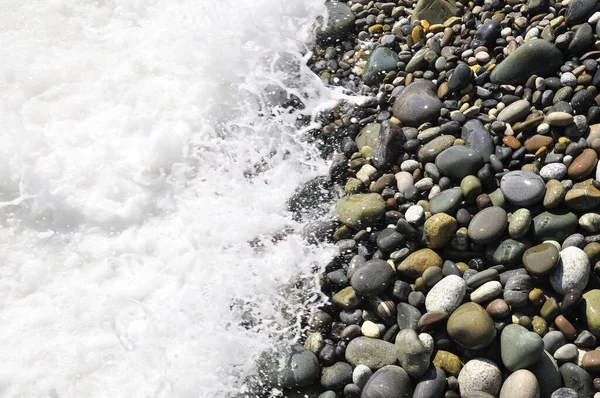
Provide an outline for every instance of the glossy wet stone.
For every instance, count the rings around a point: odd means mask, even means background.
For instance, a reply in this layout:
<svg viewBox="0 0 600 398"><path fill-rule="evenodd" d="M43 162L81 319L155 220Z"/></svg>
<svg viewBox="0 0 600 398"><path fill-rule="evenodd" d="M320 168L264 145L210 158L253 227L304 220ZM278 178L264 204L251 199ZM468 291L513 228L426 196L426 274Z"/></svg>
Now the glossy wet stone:
<svg viewBox="0 0 600 398"><path fill-rule="evenodd" d="M442 103L437 97L435 93L435 85L427 80L413 82L405 88L400 95L394 102L393 107L393 114L404 124L410 126L418 126L426 122L432 122L436 120L442 107Z"/></svg>
<svg viewBox="0 0 600 398"><path fill-rule="evenodd" d="M367 194L359 194L347 196L339 200L336 206L336 212L340 221L351 228L360 229L377 223L382 217L385 211L385 202L380 194L372 193Z"/></svg>
<svg viewBox="0 0 600 398"><path fill-rule="evenodd" d="M399 366L390 365L383 367L375 372L367 382L362 391L361 398L411 398L413 391L412 383L406 372Z"/></svg>
<svg viewBox="0 0 600 398"><path fill-rule="evenodd" d="M434 196L429 203L430 212L434 214L441 213L454 214L460 206L461 201L463 197L461 190L457 188L452 188L443 191Z"/></svg>
<svg viewBox="0 0 600 398"><path fill-rule="evenodd" d="M503 208L494 206L483 209L474 216L469 225L468 230L468 235L474 242L482 244L491 242L501 236L504 232L508 223L506 211Z"/></svg>
<svg viewBox="0 0 600 398"><path fill-rule="evenodd" d="M548 243L542 243L526 250L522 257L523 264L529 273L540 276L550 273L558 263L559 259L559 252L555 245Z"/></svg>
<svg viewBox="0 0 600 398"><path fill-rule="evenodd" d="M476 174L479 169L483 166L484 162L482 154L473 149L463 146L453 146L441 152L436 158L435 164L439 170L443 175L448 176L451 180L460 181L466 176Z"/></svg>
<svg viewBox="0 0 600 398"><path fill-rule="evenodd" d="M333 42L342 38L354 27L355 15L350 8L345 3L339 2L326 3L328 15L328 24L323 28L323 20L317 20L317 35L318 39L324 42Z"/></svg>
<svg viewBox="0 0 600 398"><path fill-rule="evenodd" d="M544 351L544 344L542 338L533 332L531 332L522 326L513 324L505 327L501 334L501 350L502 362L509 370L514 371L526 368L534 364L540 360Z"/></svg>
<svg viewBox="0 0 600 398"><path fill-rule="evenodd" d="M430 267L442 267L442 259L436 252L427 248L425 249L421 249L412 253L403 261L397 266L397 272L402 275L414 278L421 276L426 269Z"/></svg>
<svg viewBox="0 0 600 398"><path fill-rule="evenodd" d="M556 71L562 63L563 57L561 52L552 44L544 40L534 40L524 44L514 51L493 70L490 77L493 83L502 84L512 84L517 85L525 82L531 76L535 74L543 77L548 76Z"/></svg>
<svg viewBox="0 0 600 398"><path fill-rule="evenodd" d="M381 46L381 47L376 48L370 56L365 66L364 71L362 76L363 80L366 84L375 84L382 81L386 73L396 69L399 61L397 53L386 47Z"/></svg>
<svg viewBox="0 0 600 398"><path fill-rule="evenodd" d="M516 205L526 207L540 202L543 200L546 190L544 182L540 176L530 172L524 171L512 171L503 176L500 183L500 188L506 199L510 202Z"/></svg>
<svg viewBox="0 0 600 398"><path fill-rule="evenodd" d="M547 240L554 240L561 242L576 231L578 224L578 218L574 213L564 211L556 212L544 212L533 218L533 233L535 238L540 241Z"/></svg>
<svg viewBox="0 0 600 398"><path fill-rule="evenodd" d="M493 320L489 315L480 305L473 303L466 303L457 308L452 314L448 320L447 327L447 331L451 338L459 344L468 349L477 349L486 347L492 342L496 335Z"/></svg>
<svg viewBox="0 0 600 398"><path fill-rule="evenodd" d="M357 294L363 296L374 296L384 291L392 282L394 271L387 261L376 259L368 261L354 273L350 281L352 286Z"/></svg>

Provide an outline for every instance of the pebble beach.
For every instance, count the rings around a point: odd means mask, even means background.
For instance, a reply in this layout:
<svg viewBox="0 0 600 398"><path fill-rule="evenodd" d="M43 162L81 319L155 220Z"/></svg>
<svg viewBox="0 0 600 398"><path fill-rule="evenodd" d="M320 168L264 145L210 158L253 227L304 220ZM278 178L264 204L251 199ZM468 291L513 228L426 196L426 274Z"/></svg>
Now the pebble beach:
<svg viewBox="0 0 600 398"><path fill-rule="evenodd" d="M339 101L337 106L316 116L322 127L310 133L330 167L328 174L314 178L298 189L288 204L297 219L308 222L303 234L307 240L332 242L339 254L319 277L321 290L330 300L308 319L304 339L285 353L282 368L268 376L288 397L349 398L535 398L600 397L600 170L597 166L600 149L600 4L594 0L488 0L466 1L431 0L378 2L359 0L326 3L327 17L315 21L316 41L307 57L309 67L324 83L364 99L360 102Z"/></svg>

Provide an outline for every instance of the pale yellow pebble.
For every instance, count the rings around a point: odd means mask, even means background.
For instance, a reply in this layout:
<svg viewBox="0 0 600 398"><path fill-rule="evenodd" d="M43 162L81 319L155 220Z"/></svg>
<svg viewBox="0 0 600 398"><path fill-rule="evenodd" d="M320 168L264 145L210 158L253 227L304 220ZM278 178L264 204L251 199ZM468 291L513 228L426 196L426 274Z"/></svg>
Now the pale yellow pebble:
<svg viewBox="0 0 600 398"><path fill-rule="evenodd" d="M361 331L364 336L372 338L379 338L380 334L380 330L379 328L374 322L370 321L366 321L362 324L361 329Z"/></svg>

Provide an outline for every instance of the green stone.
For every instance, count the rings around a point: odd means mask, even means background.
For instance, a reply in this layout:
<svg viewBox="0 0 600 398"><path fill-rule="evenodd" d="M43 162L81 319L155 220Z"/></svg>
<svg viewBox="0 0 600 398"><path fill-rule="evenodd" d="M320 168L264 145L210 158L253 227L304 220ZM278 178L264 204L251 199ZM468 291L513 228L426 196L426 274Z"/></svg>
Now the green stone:
<svg viewBox="0 0 600 398"><path fill-rule="evenodd" d="M447 325L447 331L450 337L456 342L465 348L474 350L486 347L491 344L496 335L496 331L493 320L487 312L480 305L470 302L462 305L454 311L448 320Z"/></svg>
<svg viewBox="0 0 600 398"><path fill-rule="evenodd" d="M518 85L524 83L530 76L535 75L546 77L557 71L562 64L563 57L561 51L556 48L553 44L541 39L537 39L528 42L522 45L513 52L505 59L494 68L490 76L492 83Z"/></svg>
<svg viewBox="0 0 600 398"><path fill-rule="evenodd" d="M527 233L530 227L531 221L531 214L529 210L525 208L522 208L515 211L510 217L508 231L510 236L514 239L518 239L524 237Z"/></svg>
<svg viewBox="0 0 600 398"><path fill-rule="evenodd" d="M505 327L502 332L500 340L501 346L501 356L503 364L511 371L515 371L519 369L524 369L538 362L541 358L544 351L544 343L541 337L537 334L528 330L520 325L512 324Z"/></svg>
<svg viewBox="0 0 600 398"><path fill-rule="evenodd" d="M555 245L548 243L543 243L530 248L523 253L522 260L524 266L530 274L540 276L550 273L558 263L559 259L560 259L559 252Z"/></svg>
<svg viewBox="0 0 600 398"><path fill-rule="evenodd" d="M374 193L357 194L341 198L336 205L336 212L340 221L346 225L357 230L373 225L379 222L385 213L385 203L381 195Z"/></svg>
<svg viewBox="0 0 600 398"><path fill-rule="evenodd" d="M380 83L388 72L396 69L399 61L397 53L386 47L377 47L370 56L364 68L362 77L364 82L369 85Z"/></svg>
<svg viewBox="0 0 600 398"><path fill-rule="evenodd" d="M442 213L451 214L455 214L460 207L462 198L463 198L461 190L457 188L452 188L440 192L431 199L429 203L429 209L432 214Z"/></svg>
<svg viewBox="0 0 600 398"><path fill-rule="evenodd" d="M448 148L452 146L456 138L451 135L442 135L428 142L419 149L418 154L418 158L422 163L426 163L433 162L437 156L443 151Z"/></svg>
<svg viewBox="0 0 600 398"><path fill-rule="evenodd" d="M578 217L573 213L564 211L560 212L544 212L540 214L533 219L533 234L536 239L540 241L549 240L554 240L561 242L576 231L578 226Z"/></svg>
<svg viewBox="0 0 600 398"><path fill-rule="evenodd" d="M543 206L547 209L551 209L559 207L563 203L566 193L566 189L560 181L556 180L551 180L546 183L546 192L543 201Z"/></svg>
<svg viewBox="0 0 600 398"><path fill-rule="evenodd" d="M588 326L588 330L597 337L600 337L600 289L594 289L589 291L584 294L582 302L585 309L585 314Z"/></svg>
<svg viewBox="0 0 600 398"><path fill-rule="evenodd" d="M463 178L460 184L460 189L465 198L469 202L473 202L478 195L482 193L482 189L483 190L481 181L475 175L470 175Z"/></svg>
<svg viewBox="0 0 600 398"><path fill-rule="evenodd" d="M447 0L419 0L413 13L412 22L420 20L426 20L431 24L442 24L448 19L455 16L457 11L457 8L454 2Z"/></svg>
<svg viewBox="0 0 600 398"><path fill-rule="evenodd" d="M355 140L360 151L364 146L369 146L370 148L374 148L377 142L381 125L378 123L370 123L363 127L360 131Z"/></svg>
<svg viewBox="0 0 600 398"><path fill-rule="evenodd" d="M336 305L342 308L347 309L357 308L361 304L361 299L357 296L355 291L350 285L333 295L332 300Z"/></svg>

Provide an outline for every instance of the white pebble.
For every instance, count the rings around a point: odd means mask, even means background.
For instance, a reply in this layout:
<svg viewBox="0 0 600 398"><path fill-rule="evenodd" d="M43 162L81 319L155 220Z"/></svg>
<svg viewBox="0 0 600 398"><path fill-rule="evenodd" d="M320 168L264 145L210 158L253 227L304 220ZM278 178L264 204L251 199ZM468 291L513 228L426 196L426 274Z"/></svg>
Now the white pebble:
<svg viewBox="0 0 600 398"><path fill-rule="evenodd" d="M434 285L428 293L425 300L425 305L428 312L441 311L450 313L460 306L466 293L466 283L463 278L455 275L449 275L440 280L437 284Z"/></svg>
<svg viewBox="0 0 600 398"><path fill-rule="evenodd" d="M481 286L471 293L470 297L472 302L478 303L482 303L493 299L497 297L502 291L502 286L500 282L496 281L490 281L485 283Z"/></svg>
<svg viewBox="0 0 600 398"><path fill-rule="evenodd" d="M567 167L569 167L572 161L573 161L573 157L571 155L567 155L563 157L563 164Z"/></svg>
<svg viewBox="0 0 600 398"><path fill-rule="evenodd" d="M377 169L371 165L370 164L366 164L361 167L361 169L357 172L356 176L358 179L366 185L368 185L373 177L377 174Z"/></svg>
<svg viewBox="0 0 600 398"><path fill-rule="evenodd" d="M359 363L353 371L352 378L353 383L361 388L364 386L372 375L372 370L367 366Z"/></svg>
<svg viewBox="0 0 600 398"><path fill-rule="evenodd" d="M538 37L540 33L538 29L534 27L527 32L524 39L525 41Z"/></svg>
<svg viewBox="0 0 600 398"><path fill-rule="evenodd" d="M364 336L372 338L379 338L380 334L380 330L378 326L374 322L370 321L364 321L361 327L361 331Z"/></svg>
<svg viewBox="0 0 600 398"><path fill-rule="evenodd" d="M512 31L513 30L509 27L506 27L501 30L500 34L502 38L506 38L511 35Z"/></svg>
<svg viewBox="0 0 600 398"><path fill-rule="evenodd" d="M496 397L500 390L502 379L501 371L495 363L490 360L483 358L473 359L467 362L459 373L458 379L460 392L462 396L466 396L470 392L484 392Z"/></svg>
<svg viewBox="0 0 600 398"><path fill-rule="evenodd" d="M573 246L563 249L560 253L560 261L550 276L550 282L553 289L560 294L564 294L573 289L583 291L588 282L590 274L590 267L589 260L585 252L577 247Z"/></svg>
<svg viewBox="0 0 600 398"><path fill-rule="evenodd" d="M405 214L405 218L409 223L416 224L420 223L423 220L424 216L424 210L421 206L417 205L412 205L406 210Z"/></svg>
<svg viewBox="0 0 600 398"><path fill-rule="evenodd" d="M422 179L415 183L415 188L420 192L425 192L429 190L433 187L434 184L432 179L430 178L422 178Z"/></svg>
<svg viewBox="0 0 600 398"><path fill-rule="evenodd" d="M412 160L406 160L402 162L400 167L402 171L405 171L411 173L418 169L419 169L420 165L418 161L414 160L410 159Z"/></svg>
<svg viewBox="0 0 600 398"><path fill-rule="evenodd" d="M600 12L597 11L592 14L588 20L589 23L593 25L593 24L597 23L600 19Z"/></svg>
<svg viewBox="0 0 600 398"><path fill-rule="evenodd" d="M550 125L547 123L543 122L538 126L536 131L537 131L538 134L547 134L550 130Z"/></svg>
<svg viewBox="0 0 600 398"><path fill-rule="evenodd" d="M550 164L544 165L540 171L540 175L543 179L547 181L553 179L561 180L567 173L567 166L561 163L552 163Z"/></svg>
<svg viewBox="0 0 600 398"><path fill-rule="evenodd" d="M475 57L477 60L478 61L482 63L486 63L489 62L490 58L489 54L486 52L480 52L476 54Z"/></svg>
<svg viewBox="0 0 600 398"><path fill-rule="evenodd" d="M569 72L564 72L560 77L560 81L563 86L567 86L574 87L577 85L577 79L573 73Z"/></svg>

